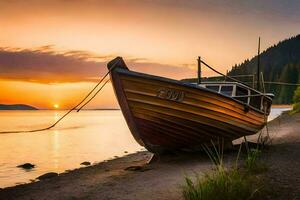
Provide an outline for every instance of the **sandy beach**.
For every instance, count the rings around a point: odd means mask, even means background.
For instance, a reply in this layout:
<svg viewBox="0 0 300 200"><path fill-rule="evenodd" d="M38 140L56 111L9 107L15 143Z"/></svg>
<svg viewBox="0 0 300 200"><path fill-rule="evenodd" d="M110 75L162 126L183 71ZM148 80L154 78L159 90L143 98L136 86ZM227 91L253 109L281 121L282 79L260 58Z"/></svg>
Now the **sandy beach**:
<svg viewBox="0 0 300 200"><path fill-rule="evenodd" d="M147 164L152 154L145 151L132 154L119 158L87 167L82 168L63 173L56 177L31 183L3 189L0 190L0 199L68 199L151 199L182 199L181 186L184 182L184 176L189 175L193 176L195 172L202 174L208 172L212 169L212 165L206 154L174 154L161 157L157 162ZM300 199L300 129L300 113L291 116L284 114L271 122L268 125L270 135L273 139L271 146L264 150L262 158L269 167L269 170L264 174L266 181L273 189L276 193L276 199ZM236 156L236 152L229 152L224 155L226 165L229 167Z"/></svg>

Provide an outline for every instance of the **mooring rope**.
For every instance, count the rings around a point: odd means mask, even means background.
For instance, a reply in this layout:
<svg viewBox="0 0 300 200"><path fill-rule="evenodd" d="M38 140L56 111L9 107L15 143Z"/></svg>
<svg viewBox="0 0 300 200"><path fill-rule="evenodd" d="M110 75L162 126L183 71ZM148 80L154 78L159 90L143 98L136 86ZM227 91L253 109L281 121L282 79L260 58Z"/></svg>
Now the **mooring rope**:
<svg viewBox="0 0 300 200"><path fill-rule="evenodd" d="M224 77L232 80L239 83L244 84L243 82L239 81L239 80L226 75L216 70L212 67L210 66L202 60L201 59L201 63L202 63L207 67L216 73L222 76L224 76Z"/></svg>
<svg viewBox="0 0 300 200"><path fill-rule="evenodd" d="M245 85L242 81L239 80L226 75L218 71L212 67L210 66L202 60L201 59L201 63L202 63L207 67L216 73L220 75L225 77L226 78L230 79L238 83ZM249 95L247 95L244 97L248 96L246 97L250 96L248 97L254 96L258 96L269 97L264 93L262 93L259 91L258 90L259 94ZM243 97L245 96L243 95L239 96L235 96L238 97Z"/></svg>
<svg viewBox="0 0 300 200"><path fill-rule="evenodd" d="M79 103L69 110L53 124L47 127L43 128L30 130L10 131L0 131L0 134L17 133L36 132L38 132L48 130L54 127L62 120L73 111L77 109L77 113L78 112L89 103L92 99L96 97L96 96L104 87L110 80L109 79L104 82L104 83L88 101L86 101L88 98L104 80L108 75L110 72L114 67L112 67L102 78L94 87ZM212 67L208 65L208 64L201 60L201 64L202 63L207 67L213 71L218 74L234 81L240 83L244 84L243 82L239 81L239 80L226 75L216 70ZM300 85L300 84L296 84L277 82L265 82L263 83L274 84L293 85ZM263 94L249 95L235 96L237 97L243 97L262 96L266 96L265 93L261 93ZM80 104L85 103L82 105Z"/></svg>
<svg viewBox="0 0 300 200"><path fill-rule="evenodd" d="M281 82L266 81L264 82L265 86L267 84L271 84L283 86L300 86L300 83L295 83ZM246 82L242 82L245 84L254 83L248 81ZM257 81L254 81L255 84L256 82L257 84ZM227 77L229 77L228 75Z"/></svg>
<svg viewBox="0 0 300 200"><path fill-rule="evenodd" d="M291 85L300 85L300 84L287 83L279 82L265 82L264 80L263 73L261 73L262 79L263 89L263 93L257 94L248 95L244 95L234 96L237 97L251 97L260 96L267 97L265 89L265 85L266 83L270 84L274 84ZM239 80L226 75L216 70L212 67L208 65L208 64L201 60L201 64L202 63L207 67L216 73L220 75L225 77L226 78L230 79L236 82L244 84L243 82L239 81ZM267 133L267 138L269 139L270 137L268 127L267 115L265 107L264 109L264 122L266 127ZM261 139L262 141L262 131L261 129L257 140L259 142ZM246 136L244 136L244 138L247 150L248 152L248 142L246 138Z"/></svg>
<svg viewBox="0 0 300 200"><path fill-rule="evenodd" d="M104 81L104 83L92 97L78 109L77 112L78 112L84 107L95 97L96 97L96 96L104 87L110 80L109 78L108 81L107 79L105 83Z"/></svg>
<svg viewBox="0 0 300 200"><path fill-rule="evenodd" d="M87 101L86 100L96 89L104 80L108 75L113 68L111 68L102 78L87 95L76 105L72 108L67 111L63 116L59 118L56 122L49 126L44 128L29 130L11 131L0 131L0 134L18 133L22 133L37 132L48 130L54 127L62 120L73 111L77 109L78 107L77 113L78 112L94 98L104 87L109 81L109 79L101 86L91 98L79 108L78 108L83 102Z"/></svg>
<svg viewBox="0 0 300 200"><path fill-rule="evenodd" d="M268 81L263 83L268 84L272 84L279 85L294 86L300 86L300 83L294 83L280 82L272 82Z"/></svg>
<svg viewBox="0 0 300 200"><path fill-rule="evenodd" d="M268 128L267 113L266 108L267 107L263 106L264 112L264 121L267 133L267 141L270 138ZM257 141L258 142L262 143L263 146L265 142L268 142L263 140L265 139L261 137L263 137L263 130L261 130L259 135ZM263 73L261 71L261 75L262 85L263 91L265 94L265 85Z"/></svg>
<svg viewBox="0 0 300 200"><path fill-rule="evenodd" d="M233 96L231 97L237 98L250 97L264 96L268 96L267 95L261 94L255 94L251 95L243 95Z"/></svg>

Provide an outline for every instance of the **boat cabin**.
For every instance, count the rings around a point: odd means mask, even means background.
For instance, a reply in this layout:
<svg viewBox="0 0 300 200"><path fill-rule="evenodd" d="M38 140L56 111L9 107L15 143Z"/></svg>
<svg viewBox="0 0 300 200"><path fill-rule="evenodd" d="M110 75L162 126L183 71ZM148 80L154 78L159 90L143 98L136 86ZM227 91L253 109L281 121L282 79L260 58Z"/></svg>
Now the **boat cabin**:
<svg viewBox="0 0 300 200"><path fill-rule="evenodd" d="M270 106L272 102L273 94L264 94L258 91L243 84L236 82L202 82L202 83L198 85L207 89L214 91L219 93L233 98L241 102L245 105L247 105L266 113L267 114L269 114L270 110Z"/></svg>

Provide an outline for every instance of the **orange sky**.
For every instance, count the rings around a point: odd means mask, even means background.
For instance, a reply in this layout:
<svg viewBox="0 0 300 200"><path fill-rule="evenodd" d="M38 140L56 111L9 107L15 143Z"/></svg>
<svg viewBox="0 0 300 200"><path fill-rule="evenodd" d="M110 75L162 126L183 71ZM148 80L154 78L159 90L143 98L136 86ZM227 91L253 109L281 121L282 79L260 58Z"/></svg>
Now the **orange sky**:
<svg viewBox="0 0 300 200"><path fill-rule="evenodd" d="M91 77L97 77L105 72L105 62L117 55L122 56L136 65L136 70L177 78L191 77L195 75L195 60L199 54L209 63L224 72L233 65L251 57L256 54L258 36L262 36L262 50L286 38L300 33L300 3L296 0L283 1L277 0L268 0L240 1L234 0L224 1L218 0L214 1L192 0L188 1L154 0L123 0L101 1L92 0L84 1L57 0L47 1L29 0L27 1L0 1L0 48L9 47L3 50L5 55L9 52L15 55L6 58L5 64L0 62L0 69L3 73L0 77L1 94L0 103L25 103L42 108L51 108L56 102L62 108L70 107L93 86ZM96 63L88 62L78 63L86 70L81 71L78 66L72 74L72 68L61 65L57 66L50 60L56 60L50 53L59 54L74 50L86 53L86 57L98 57ZM105 96L99 97L91 103L90 108L117 107L111 88L106 88ZM34 53L37 48L46 45L54 45L43 55ZM144 63L153 63L153 69L146 64L136 64L135 59L140 59ZM50 61L49 66L41 63L46 56ZM16 57L15 52L25 49L31 53L19 53ZM12 70L11 62L7 58L15 59L13 65L16 69ZM38 62L29 60L38 58L42 60ZM77 63L69 60L65 64L72 64ZM49 71L47 67L58 71ZM210 75L209 71L204 74Z"/></svg>

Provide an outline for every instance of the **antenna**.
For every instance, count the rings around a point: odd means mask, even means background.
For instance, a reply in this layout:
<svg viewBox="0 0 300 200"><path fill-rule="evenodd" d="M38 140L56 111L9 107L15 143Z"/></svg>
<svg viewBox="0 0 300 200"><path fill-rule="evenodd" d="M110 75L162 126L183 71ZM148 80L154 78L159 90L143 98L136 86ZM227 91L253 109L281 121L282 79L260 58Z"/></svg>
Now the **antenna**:
<svg viewBox="0 0 300 200"><path fill-rule="evenodd" d="M260 91L260 36L259 39L258 44L258 48L257 63L257 90Z"/></svg>
<svg viewBox="0 0 300 200"><path fill-rule="evenodd" d="M197 83L200 84L201 84L201 58L199 55L197 61L198 59L198 78Z"/></svg>

